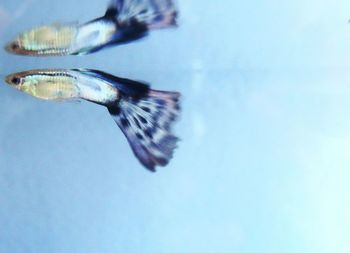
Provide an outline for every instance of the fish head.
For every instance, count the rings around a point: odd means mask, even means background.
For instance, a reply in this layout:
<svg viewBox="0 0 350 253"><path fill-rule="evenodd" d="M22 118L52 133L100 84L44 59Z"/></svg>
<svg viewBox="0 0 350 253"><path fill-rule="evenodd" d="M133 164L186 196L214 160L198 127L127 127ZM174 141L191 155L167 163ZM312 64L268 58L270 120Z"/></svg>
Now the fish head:
<svg viewBox="0 0 350 253"><path fill-rule="evenodd" d="M12 87L16 88L17 89L21 89L21 87L25 81L25 78L20 75L19 73L14 73L16 74L13 74L6 76L5 80L7 84L8 84Z"/></svg>
<svg viewBox="0 0 350 253"><path fill-rule="evenodd" d="M20 55L33 55L33 53L29 46L24 42L23 37L24 36L20 35L19 36L12 41L11 41L5 46L5 50L10 53Z"/></svg>
<svg viewBox="0 0 350 253"><path fill-rule="evenodd" d="M16 40L13 41L9 43L5 46L5 50L8 52L13 53L19 52L17 51L20 50L20 46L21 47L18 41Z"/></svg>
<svg viewBox="0 0 350 253"><path fill-rule="evenodd" d="M35 90L35 87L37 82L35 79L31 78L31 76L30 72L26 71L27 72L20 72L8 75L9 76L6 76L5 80L8 85L16 89L27 93L31 95Z"/></svg>
<svg viewBox="0 0 350 253"><path fill-rule="evenodd" d="M33 36L35 39L35 35L32 31L28 31L18 35L15 39L6 44L5 49L8 53L20 55L34 56L38 54L39 53L35 51L35 46L36 44L34 40L33 42Z"/></svg>

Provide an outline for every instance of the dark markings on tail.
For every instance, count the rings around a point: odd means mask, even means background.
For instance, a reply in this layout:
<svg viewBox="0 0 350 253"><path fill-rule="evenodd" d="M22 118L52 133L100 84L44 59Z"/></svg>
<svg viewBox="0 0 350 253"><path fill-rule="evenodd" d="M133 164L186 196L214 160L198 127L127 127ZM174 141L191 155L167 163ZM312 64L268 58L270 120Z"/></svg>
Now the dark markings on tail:
<svg viewBox="0 0 350 253"><path fill-rule="evenodd" d="M176 19L178 14L177 9L173 1L174 0L113 0L112 4L107 10L104 17L111 18L116 18L119 24L132 24L132 20L136 21L140 24L144 24L148 29L153 29L164 28L176 25Z"/></svg>
<svg viewBox="0 0 350 253"><path fill-rule="evenodd" d="M174 150L177 146L178 139L171 131L171 126L178 117L180 110L179 104L179 99L180 94L175 92L170 92L150 90L147 95L136 100L131 97L123 97L117 104L109 106L108 109L113 118L120 128L126 137L135 155L146 168L154 172L156 166L163 166L167 165L173 155Z"/></svg>

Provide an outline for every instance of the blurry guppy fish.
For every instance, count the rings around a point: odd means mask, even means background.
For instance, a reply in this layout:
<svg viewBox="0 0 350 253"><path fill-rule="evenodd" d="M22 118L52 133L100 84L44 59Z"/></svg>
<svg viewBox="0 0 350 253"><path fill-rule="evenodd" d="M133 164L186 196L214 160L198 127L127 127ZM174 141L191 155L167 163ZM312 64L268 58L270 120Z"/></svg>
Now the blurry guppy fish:
<svg viewBox="0 0 350 253"><path fill-rule="evenodd" d="M24 32L19 35L11 42L7 44L6 51L16 54L35 56L83 55L92 53L109 46L128 43L146 36L150 30L165 28L171 26L176 26L177 10L172 0L113 0L106 12L104 16L81 25L77 24L71 24L51 25L34 28Z"/></svg>
<svg viewBox="0 0 350 253"><path fill-rule="evenodd" d="M62 69L44 69L40 70L31 70L10 75L6 77L6 81L9 85L30 95L45 100L58 100L83 99L106 107L111 115L126 137L135 155L144 166L151 171L155 171L155 166L166 166L173 156L173 152L177 145L178 138L171 133L171 128L173 123L177 118L180 112L179 101L180 93L154 90L146 83L118 77L97 70L79 69L66 70Z"/></svg>

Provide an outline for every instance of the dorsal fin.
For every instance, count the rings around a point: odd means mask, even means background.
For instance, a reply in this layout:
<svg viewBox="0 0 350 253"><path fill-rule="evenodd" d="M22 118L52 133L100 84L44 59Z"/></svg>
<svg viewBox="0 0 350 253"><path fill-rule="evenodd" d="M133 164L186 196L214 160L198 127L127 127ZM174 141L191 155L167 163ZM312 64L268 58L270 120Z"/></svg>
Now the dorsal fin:
<svg viewBox="0 0 350 253"><path fill-rule="evenodd" d="M112 4L111 4L106 11L105 15L104 16L105 18L112 19L117 17L115 16L117 16L119 12L117 6Z"/></svg>

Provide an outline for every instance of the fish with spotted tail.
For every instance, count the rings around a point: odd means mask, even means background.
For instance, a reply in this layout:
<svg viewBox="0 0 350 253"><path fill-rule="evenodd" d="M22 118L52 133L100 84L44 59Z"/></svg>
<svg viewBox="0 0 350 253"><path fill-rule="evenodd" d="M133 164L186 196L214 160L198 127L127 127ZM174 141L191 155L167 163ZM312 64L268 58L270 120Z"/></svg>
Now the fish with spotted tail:
<svg viewBox="0 0 350 253"><path fill-rule="evenodd" d="M102 71L86 69L74 69L70 70L62 69L36 69L12 74L6 77L6 82L11 86L30 95L40 99L61 101L81 99L88 101L107 107L110 114L125 135L135 155L142 164L149 170L154 173L156 166L166 166L169 162L173 155L174 150L177 146L178 139L172 132L172 126L178 117L180 112L180 93L176 92L160 91L151 89L149 84L140 81L136 81L111 75Z"/></svg>
<svg viewBox="0 0 350 253"><path fill-rule="evenodd" d="M104 48L111 46L128 43L144 37L152 30L176 26L177 10L172 0L113 0L106 12L104 16L82 24L77 23L46 25L28 30L20 34L5 47L8 52L21 55L36 56L84 55L96 52Z"/></svg>

